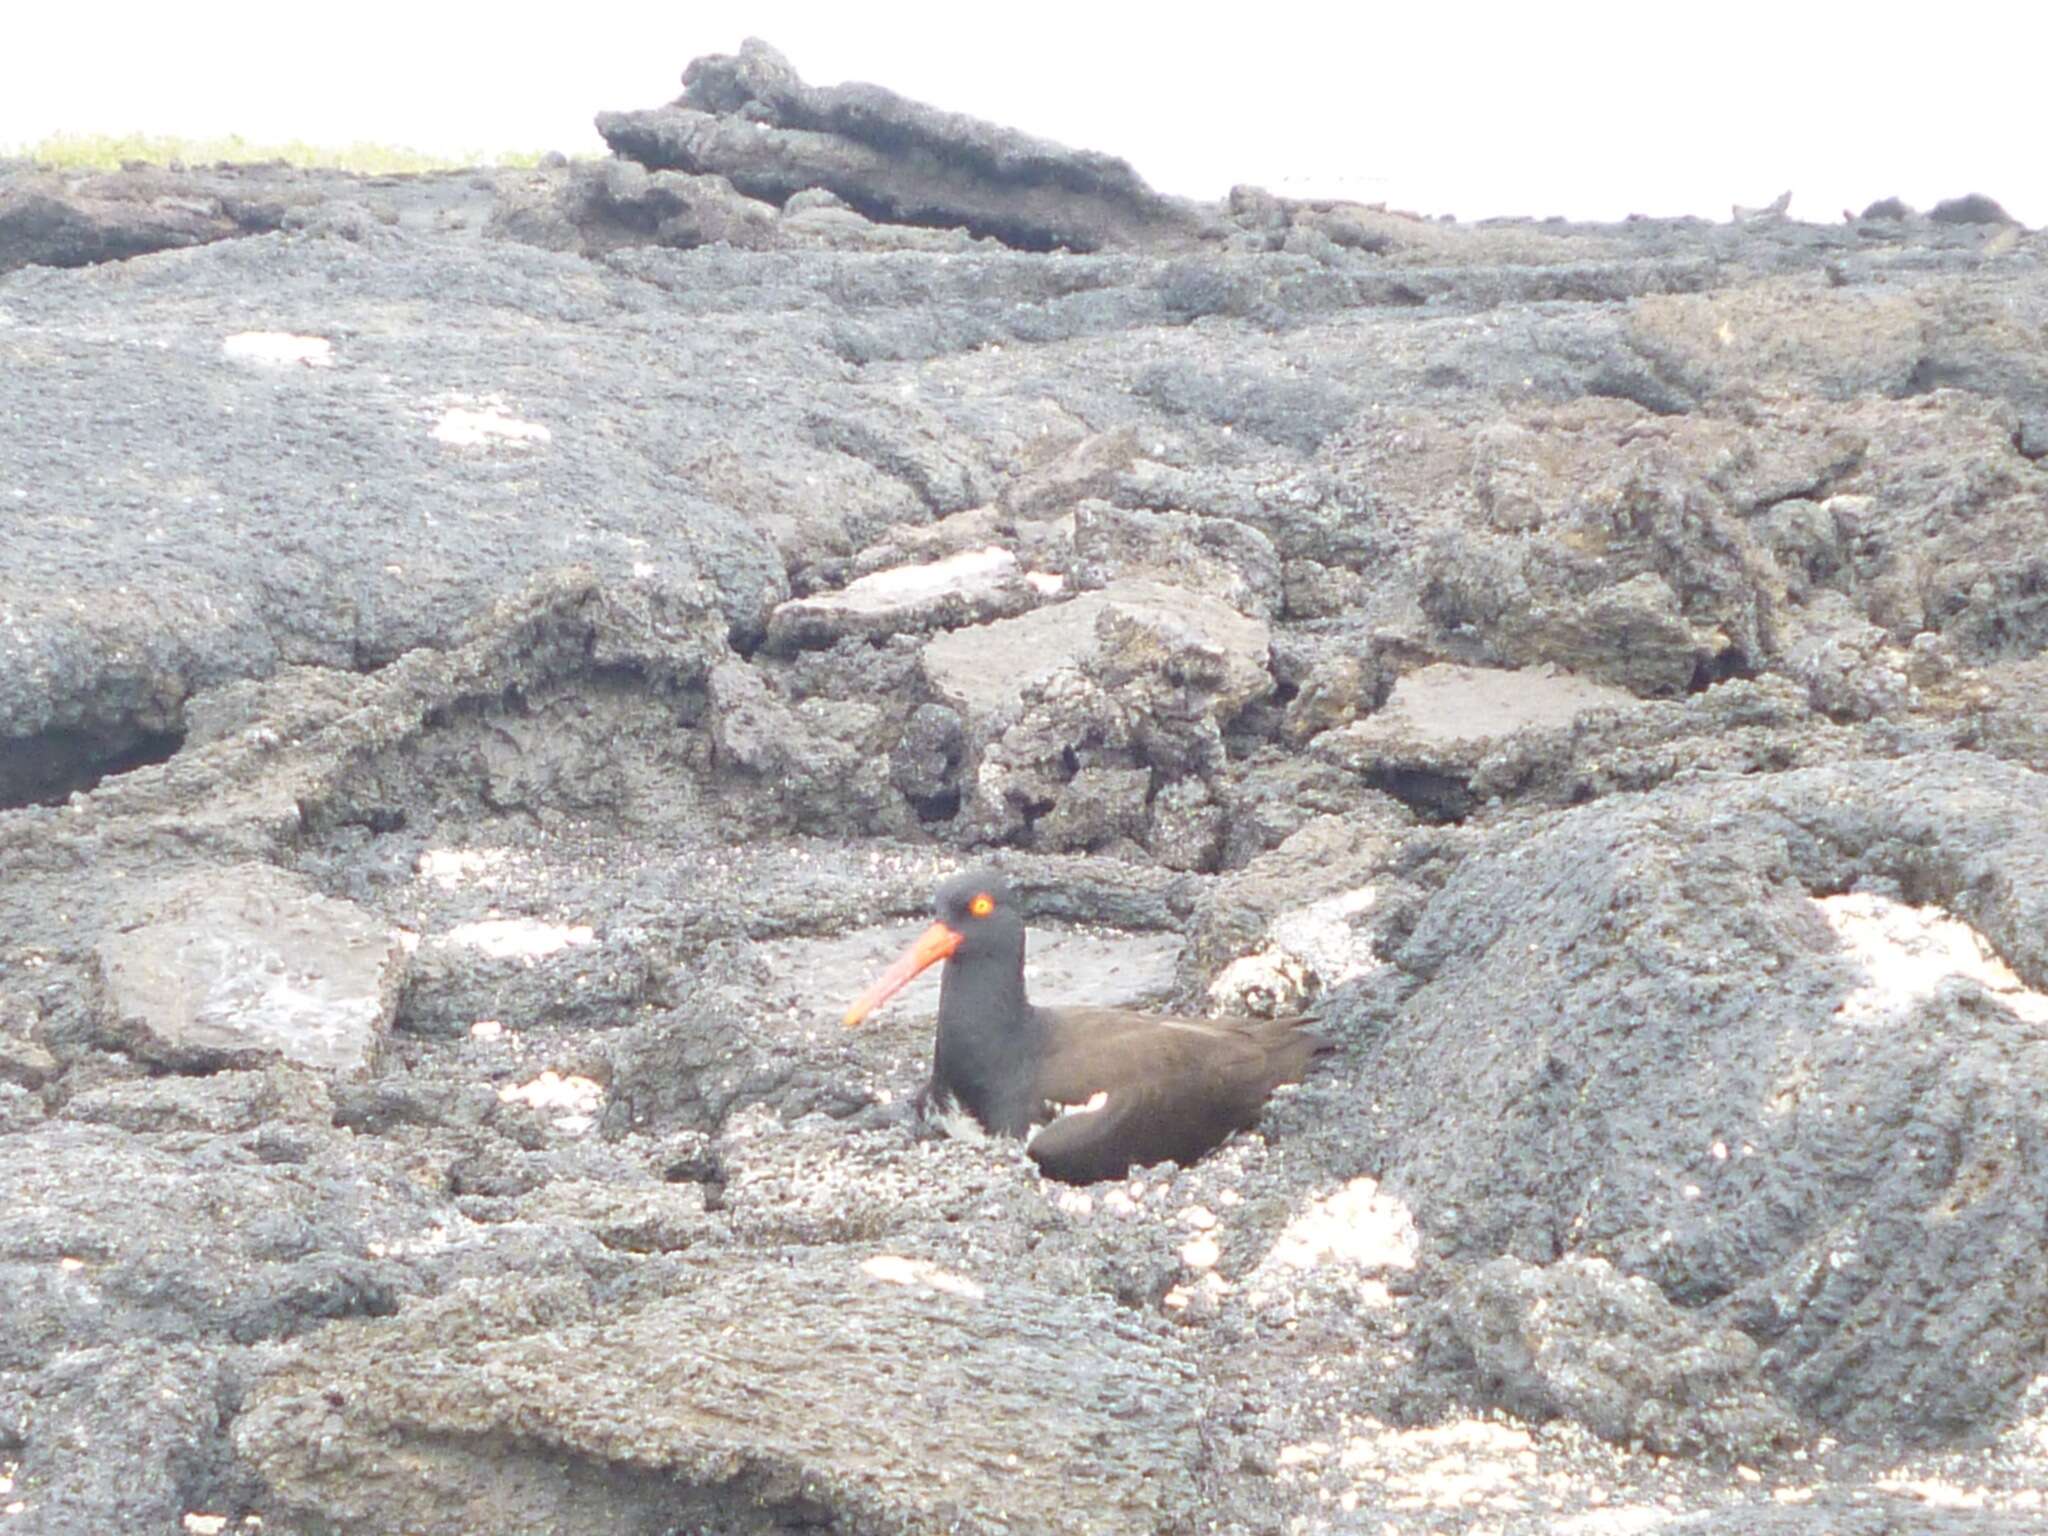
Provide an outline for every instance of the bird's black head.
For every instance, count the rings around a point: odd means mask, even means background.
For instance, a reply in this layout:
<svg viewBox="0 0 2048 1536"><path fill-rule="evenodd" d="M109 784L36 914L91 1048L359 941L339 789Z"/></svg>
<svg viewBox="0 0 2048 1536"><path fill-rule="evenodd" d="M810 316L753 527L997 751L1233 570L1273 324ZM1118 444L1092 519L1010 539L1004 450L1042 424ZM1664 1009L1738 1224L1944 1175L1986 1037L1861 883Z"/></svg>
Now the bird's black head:
<svg viewBox="0 0 2048 1536"><path fill-rule="evenodd" d="M938 886L934 906L936 919L959 935L959 943L952 953L955 958L971 960L985 954L1021 958L1024 946L1024 920L1011 888L995 870L979 870L956 875Z"/></svg>
<svg viewBox="0 0 2048 1536"><path fill-rule="evenodd" d="M941 961L962 961L958 969L948 966L945 985L985 995L1005 989L1016 992L1021 1006L1022 971L1025 943L1024 923L1008 885L992 870L954 876L939 887L935 900L936 920L848 1009L843 1020L850 1027L858 1024L927 968Z"/></svg>

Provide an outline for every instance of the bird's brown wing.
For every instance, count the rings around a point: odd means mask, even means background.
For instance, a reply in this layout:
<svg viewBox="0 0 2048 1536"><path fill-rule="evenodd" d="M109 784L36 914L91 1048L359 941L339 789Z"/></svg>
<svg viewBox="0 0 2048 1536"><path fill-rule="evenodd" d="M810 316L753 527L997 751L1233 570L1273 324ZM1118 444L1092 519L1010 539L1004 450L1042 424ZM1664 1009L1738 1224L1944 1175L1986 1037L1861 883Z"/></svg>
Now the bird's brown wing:
<svg viewBox="0 0 2048 1536"><path fill-rule="evenodd" d="M1254 1120L1277 1084L1298 1080L1311 1057L1327 1046L1299 1029L1300 1020L1190 1020L1135 1014L1120 1010L1074 1008L1051 1011L1052 1032L1039 1080L1053 1118L1029 1141L1029 1153L1048 1175L1076 1184L1123 1176L1132 1165L1168 1160L1190 1164Z"/></svg>

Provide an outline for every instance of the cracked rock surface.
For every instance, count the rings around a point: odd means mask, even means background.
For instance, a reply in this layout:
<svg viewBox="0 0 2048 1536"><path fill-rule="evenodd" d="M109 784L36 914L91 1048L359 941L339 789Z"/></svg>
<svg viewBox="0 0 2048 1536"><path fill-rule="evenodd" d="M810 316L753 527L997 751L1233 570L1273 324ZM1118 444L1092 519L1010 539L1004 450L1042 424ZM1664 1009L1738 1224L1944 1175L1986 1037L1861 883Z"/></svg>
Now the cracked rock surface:
<svg viewBox="0 0 2048 1536"><path fill-rule="evenodd" d="M222 166L73 177L0 170L0 1531L529 1532L2000 1532L2048 1525L2048 641L2048 245L1975 205L1843 222L1451 223L1240 188L1212 205L1158 197L1126 165L858 86L812 87L757 42L690 66L676 104L605 114L609 162L409 179ZM921 924L945 874L996 861L1030 914L1036 997L1186 1011L1318 1012L1333 1055L1207 1160L1081 1189L1045 1184L1017 1145L946 1139L921 1120L935 993L914 988L854 1033L840 1011Z"/></svg>

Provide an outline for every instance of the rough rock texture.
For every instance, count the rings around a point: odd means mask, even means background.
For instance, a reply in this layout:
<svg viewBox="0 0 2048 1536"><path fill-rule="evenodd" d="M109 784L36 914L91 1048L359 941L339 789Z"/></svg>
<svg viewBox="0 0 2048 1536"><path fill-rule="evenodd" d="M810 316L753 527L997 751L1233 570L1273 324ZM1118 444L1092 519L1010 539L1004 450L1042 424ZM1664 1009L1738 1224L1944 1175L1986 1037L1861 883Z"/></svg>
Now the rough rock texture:
<svg viewBox="0 0 2048 1536"><path fill-rule="evenodd" d="M881 636L984 623L1032 608L1038 600L1012 553L993 547L950 556L923 566L898 567L858 577L840 591L784 602L771 613L766 639L770 648L783 650L828 643L851 636Z"/></svg>
<svg viewBox="0 0 2048 1536"><path fill-rule="evenodd" d="M1125 162L1101 153L1072 150L1004 128L910 102L876 86L807 87L776 49L750 38L738 55L700 58L685 71L685 94L667 109L599 114L598 130L621 156L657 169L724 178L745 195L777 204L808 189L823 188L877 222L965 229L1029 249L1086 251L1174 242L1191 244L1214 220L1151 191Z"/></svg>
<svg viewBox="0 0 2048 1536"><path fill-rule="evenodd" d="M10 175L0 187L0 273L31 264L75 267L278 230L292 208L319 202L318 172L299 179L270 167L218 167L211 171L169 170L140 166L117 173L76 175L38 173Z"/></svg>
<svg viewBox="0 0 2048 1536"><path fill-rule="evenodd" d="M1732 1328L1703 1334L1685 1319L1654 1284L1640 1276L1624 1280L1603 1260L1568 1259L1541 1269L1505 1256L1480 1267L1457 1286L1447 1300L1444 1329L1492 1395L1514 1411L1537 1418L1567 1413L1604 1438L1668 1454L1710 1452L1732 1461L1763 1458L1793 1441L1796 1422L1758 1377L1756 1344Z"/></svg>
<svg viewBox="0 0 2048 1536"><path fill-rule="evenodd" d="M367 1070L393 1017L404 976L404 948L397 934L380 928L347 903L320 895L309 883L267 865L249 864L198 875L139 898L139 913L107 934L97 946L106 1033L112 1042L145 1060L171 1067L211 1069L255 1063L268 1055L343 1074Z"/></svg>
<svg viewBox="0 0 2048 1536"><path fill-rule="evenodd" d="M1155 197L1123 166L854 87L813 90L756 44L692 67L680 106L607 119L624 154L605 164L372 181L257 167L71 178L0 169L0 937L0 1525L26 1530L743 1531L2001 1532L2048 1528L2048 1058L2048 249L1982 199L1843 222L1452 223L1241 188L1202 208ZM995 857L1028 907L1037 995L1183 1009L1316 1010L1337 1051L1208 1160L1080 1190L1046 1185L1017 1146L947 1141L921 1121L932 991L846 1032L841 1009L918 925L943 874ZM257 1037L269 1000L348 969L377 1026L343 1057ZM127 995L145 949L186 986ZM210 944L209 1010L178 1011Z"/></svg>
<svg viewBox="0 0 2048 1536"><path fill-rule="evenodd" d="M1005 1530L1027 1511L1036 1529L1077 1532L1184 1525L1196 1512L1197 1398L1177 1340L1114 1308L1001 1284L990 1287L892 1254L844 1252L821 1256L842 1278L828 1289L771 1253L750 1264L696 1262L668 1276L669 1293L613 1302L578 1288L505 1281L463 1287L389 1325L334 1329L264 1378L236 1422L236 1448L272 1486L288 1516L379 1527L394 1507L441 1507L445 1517L410 1529L454 1535L475 1529L469 1510L488 1506L523 1529L573 1529L602 1498L612 1529L655 1529L692 1513L719 1521L748 1509L746 1528L772 1531L824 1520L845 1531ZM792 1342L807 1336L836 1342L793 1356ZM518 1444L518 1455L479 1453Z"/></svg>

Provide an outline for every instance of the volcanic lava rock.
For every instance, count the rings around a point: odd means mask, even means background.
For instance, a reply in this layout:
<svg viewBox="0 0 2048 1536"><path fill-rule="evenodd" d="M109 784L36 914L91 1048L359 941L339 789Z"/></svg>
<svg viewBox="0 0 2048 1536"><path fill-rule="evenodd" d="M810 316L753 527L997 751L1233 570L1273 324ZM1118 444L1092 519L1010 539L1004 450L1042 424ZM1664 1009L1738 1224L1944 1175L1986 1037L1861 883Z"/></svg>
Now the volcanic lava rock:
<svg viewBox="0 0 2048 1536"><path fill-rule="evenodd" d="M1192 244L1208 226L1193 207L1157 195L1121 160L1095 152L1075 151L964 116L911 103L875 85L805 86L783 56L758 39L747 39L738 55L701 57L684 73L685 93L674 105L653 111L600 113L597 128L616 152L652 168L721 175L748 196L778 203L809 188L825 188L873 219L968 229L1022 248L1075 250Z"/></svg>
<svg viewBox="0 0 2048 1536"><path fill-rule="evenodd" d="M253 1065L271 1056L338 1073L367 1071L395 1013L406 968L400 938L348 904L320 895L302 881L268 866L250 865L199 875L141 899L146 913L101 939L97 951L104 991L104 1026L108 1036L154 1062L187 1069Z"/></svg>
<svg viewBox="0 0 2048 1536"><path fill-rule="evenodd" d="M1565 1413L1609 1439L1671 1455L1708 1451L1724 1460L1754 1462L1790 1445L1797 1435L1797 1421L1761 1382L1755 1342L1730 1328L1702 1332L1647 1279L1624 1279L1603 1261L1566 1259L1544 1270L1502 1256L1468 1276L1446 1301L1445 1325L1492 1399L1533 1418Z"/></svg>

